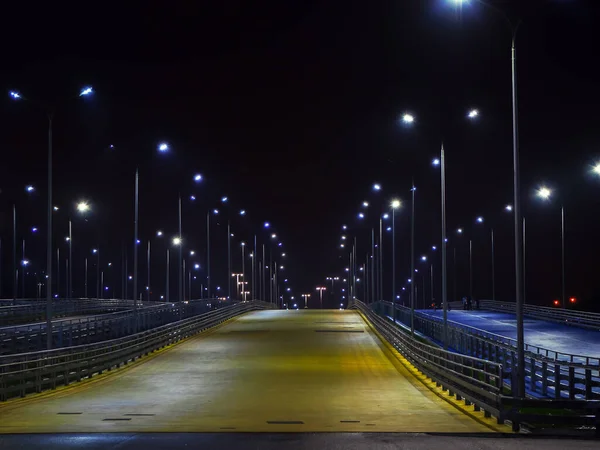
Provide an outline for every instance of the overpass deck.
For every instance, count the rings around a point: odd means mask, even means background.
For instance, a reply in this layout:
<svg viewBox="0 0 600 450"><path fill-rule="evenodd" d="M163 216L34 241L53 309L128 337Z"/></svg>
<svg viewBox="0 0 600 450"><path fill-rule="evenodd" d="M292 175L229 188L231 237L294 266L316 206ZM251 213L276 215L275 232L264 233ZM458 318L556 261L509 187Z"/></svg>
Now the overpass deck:
<svg viewBox="0 0 600 450"><path fill-rule="evenodd" d="M600 332L598 331L525 317L524 322L524 331L525 343L563 353L588 356L600 358ZM448 319L458 323L476 328L516 340L516 318L514 314L493 312L482 310L454 310L448 311ZM420 310L421 313L442 319L444 313L440 310Z"/></svg>
<svg viewBox="0 0 600 450"><path fill-rule="evenodd" d="M320 431L403 432L444 432L477 433L498 430L493 421L476 412L467 414L450 404L414 375L391 346L383 342L356 311L278 311L268 310L246 314L217 328L145 358L124 369L55 391L0 404L0 433L175 432L312 432Z"/></svg>

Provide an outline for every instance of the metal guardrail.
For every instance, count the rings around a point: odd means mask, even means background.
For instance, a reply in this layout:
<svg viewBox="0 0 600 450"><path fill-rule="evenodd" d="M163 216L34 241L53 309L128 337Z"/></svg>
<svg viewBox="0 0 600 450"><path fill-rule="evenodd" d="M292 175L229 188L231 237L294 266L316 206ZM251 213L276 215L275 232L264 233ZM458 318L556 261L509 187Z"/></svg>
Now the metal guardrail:
<svg viewBox="0 0 600 450"><path fill-rule="evenodd" d="M572 399L589 400L600 399L600 359L588 356L568 354L554 351L531 345L525 344L525 361L526 387L530 396L558 399ZM452 321L448 321L448 347L462 354L478 357L504 365L506 374L513 375L517 372L511 369L516 366L516 341L512 339ZM443 342L443 322L440 318L423 313L416 313L414 318L415 330L438 342ZM410 326L410 309L395 304L397 319ZM391 317L393 304L387 302L380 302L373 307L380 308L382 314ZM509 379L512 385L515 381Z"/></svg>
<svg viewBox="0 0 600 450"><path fill-rule="evenodd" d="M587 312L568 309L546 307L524 304L523 311L525 316L542 320L554 322L572 326L586 328L600 331L600 313ZM516 303L487 300L480 300L480 308L485 310L512 314L516 314Z"/></svg>
<svg viewBox="0 0 600 450"><path fill-rule="evenodd" d="M415 340L387 318L382 318L373 310L360 301L356 301L348 307L357 309L367 317L377 330L381 334L406 358L422 372L434 380L446 390L475 405L477 410L483 409L488 418L491 414L499 418L501 409L500 398L503 392L504 386L503 380L505 376L502 364L452 352Z"/></svg>
<svg viewBox="0 0 600 450"><path fill-rule="evenodd" d="M107 299L73 299L71 300L61 300L52 302L52 314L53 318L94 313L116 311L133 308L133 300ZM14 305L0 306L0 326L33 322L37 320L45 320L46 316L46 302L33 301L29 301ZM143 305L149 305L158 304L157 302L147 303Z"/></svg>
<svg viewBox="0 0 600 450"><path fill-rule="evenodd" d="M133 310L129 309L112 313L62 319L52 321L52 342L53 348L87 344L104 340L117 338L131 334L137 331L143 331L206 312L232 303L215 300L203 300L180 303L162 303L151 306L140 306L135 314ZM7 327L0 327L0 355L30 352L46 349L46 322L18 325Z"/></svg>
<svg viewBox="0 0 600 450"><path fill-rule="evenodd" d="M405 357L419 370L459 400L464 400L467 406L473 404L476 411L483 410L487 417L493 415L500 424L510 421L514 432L518 431L522 424L530 428L567 427L580 429L581 426L593 428L596 436L600 436L600 400L554 399L517 399L510 397L503 379L513 373L505 370L504 365L483 359L462 355L420 342L410 336L410 332L399 326L387 315L390 311L380 307L385 303L366 305L359 301L349 303L349 308L355 308L361 311L381 334Z"/></svg>
<svg viewBox="0 0 600 450"><path fill-rule="evenodd" d="M108 371L188 337L196 334L246 312L254 310L272 308L271 304L253 301L233 305L197 316L125 337L93 344L13 355L0 356L0 400L4 401L14 397L20 397L65 385Z"/></svg>

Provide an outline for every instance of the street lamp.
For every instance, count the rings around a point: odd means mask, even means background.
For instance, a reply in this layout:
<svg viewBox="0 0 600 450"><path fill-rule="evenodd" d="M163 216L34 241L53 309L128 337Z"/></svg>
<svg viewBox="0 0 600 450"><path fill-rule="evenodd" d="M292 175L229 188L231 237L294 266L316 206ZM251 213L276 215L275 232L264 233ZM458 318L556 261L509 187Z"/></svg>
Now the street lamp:
<svg viewBox="0 0 600 450"><path fill-rule="evenodd" d="M301 296L304 298L305 302L305 309L307 309L307 302L309 297L311 297L311 294L302 294Z"/></svg>
<svg viewBox="0 0 600 450"><path fill-rule="evenodd" d="M561 292L562 308L565 309L566 307L565 278L566 280L565 271L565 210L564 205L561 205L561 268L562 272L561 283ZM536 192L537 197L544 201L549 201L553 194L552 190L544 186L538 188L537 193Z"/></svg>
<svg viewBox="0 0 600 450"><path fill-rule="evenodd" d="M403 114L401 119L403 123L407 124L411 124L413 123L415 119L413 115L408 113L404 113L406 114Z"/></svg>
<svg viewBox="0 0 600 450"><path fill-rule="evenodd" d="M48 162L47 169L48 186L47 223L46 274L46 324L47 330L52 329L52 295L51 291L52 281L52 216L53 205L52 198L53 161L52 152L52 127L55 108L46 111L48 120L48 143L47 158ZM9 95L12 99L17 101L24 100L29 101L16 91L10 91ZM84 97L93 93L92 87L85 87L79 92L79 97ZM52 348L52 333L47 332L46 343L48 351ZM27 192L32 192L34 187L30 190L28 185Z"/></svg>
<svg viewBox="0 0 600 450"><path fill-rule="evenodd" d="M158 151L161 153L167 153L169 150L170 149L168 144L164 142L158 145Z"/></svg>
<svg viewBox="0 0 600 450"><path fill-rule="evenodd" d="M82 201L78 203L76 207L78 212L83 213L88 212L90 209L90 207L88 203L84 201Z"/></svg>
<svg viewBox="0 0 600 450"><path fill-rule="evenodd" d="M327 289L324 287L316 287L316 290L319 291L320 301L320 308L323 309L322 299L323 291Z"/></svg>
<svg viewBox="0 0 600 450"><path fill-rule="evenodd" d="M594 174L599 175L600 175L600 162L598 162L594 167L593 165L592 171Z"/></svg>

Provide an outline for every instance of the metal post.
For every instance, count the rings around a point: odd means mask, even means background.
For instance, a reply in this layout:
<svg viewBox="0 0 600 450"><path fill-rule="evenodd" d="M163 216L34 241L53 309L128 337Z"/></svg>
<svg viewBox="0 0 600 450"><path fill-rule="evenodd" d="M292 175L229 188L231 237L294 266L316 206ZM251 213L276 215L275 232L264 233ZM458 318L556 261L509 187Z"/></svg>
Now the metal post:
<svg viewBox="0 0 600 450"><path fill-rule="evenodd" d="M191 300L192 300L192 281L191 270L188 270L188 299Z"/></svg>
<svg viewBox="0 0 600 450"><path fill-rule="evenodd" d="M165 296L166 302L170 302L170 282L169 284L170 278L170 250L168 247L166 250L166 279Z"/></svg>
<svg viewBox="0 0 600 450"><path fill-rule="evenodd" d="M16 205L13 205L13 306L17 305L16 304L18 282L17 277L18 270L17 265L17 261L16 238ZM48 290L48 285L47 288Z"/></svg>
<svg viewBox="0 0 600 450"><path fill-rule="evenodd" d="M185 288L185 283L182 283L182 301L185 301L186 297ZM185 278L186 268L186 259L183 259L182 269L183 273L183 279Z"/></svg>
<svg viewBox="0 0 600 450"><path fill-rule="evenodd" d="M178 263L178 301L181 302L183 301L183 255L182 251L183 247L182 224L182 203L181 196L179 193L178 204L178 208L179 228L178 226L179 233L180 243L178 247L179 258ZM179 308L180 314L180 321L182 316L182 308L181 304Z"/></svg>
<svg viewBox="0 0 600 450"><path fill-rule="evenodd" d="M60 272L60 248L57 248L56 272L56 285L58 298L60 299Z"/></svg>
<svg viewBox="0 0 600 450"><path fill-rule="evenodd" d="M89 258L85 257L84 264L84 271L85 269L84 278L84 298L86 298L87 300L88 294L88 259Z"/></svg>
<svg viewBox="0 0 600 450"><path fill-rule="evenodd" d="M256 279L255 274L255 270L257 259L257 239L255 234L254 237L254 248L252 262L252 300L256 300L256 294L255 283Z"/></svg>
<svg viewBox="0 0 600 450"><path fill-rule="evenodd" d="M68 274L70 265L69 262L69 258L66 258L65 265L65 274ZM69 283L68 279L65 279L66 283L66 289L67 291L69 287ZM23 281L24 279L25 273L23 269ZM66 298L69 299L68 294L67 292Z"/></svg>
<svg viewBox="0 0 600 450"><path fill-rule="evenodd" d="M523 250L523 301L525 304L527 295L526 284L526 222L525 217L523 217L522 222L522 240L523 246L522 244Z"/></svg>
<svg viewBox="0 0 600 450"><path fill-rule="evenodd" d="M415 234L415 194L416 188L413 180L413 185L411 189L412 195L412 203L411 207L412 211L411 216L411 258L410 265L411 269L410 278L411 282L410 282L411 322L411 335L415 336L414 335L414 319L415 297L415 282L414 278L415 270L414 266Z"/></svg>
<svg viewBox="0 0 600 450"><path fill-rule="evenodd" d="M137 306L138 300L137 296L138 282L138 254L137 250L138 244L138 224L139 202L139 169L136 168L135 176L134 199L134 231L133 254L133 265L134 263L133 272L134 270L133 279L133 294L134 326L134 332L137 332Z"/></svg>
<svg viewBox="0 0 600 450"><path fill-rule="evenodd" d="M384 299L383 290L383 243L382 222L382 218L380 215L379 226L379 282L379 299L382 300ZM392 300L393 302L393 297Z"/></svg>
<svg viewBox="0 0 600 450"><path fill-rule="evenodd" d="M231 299L231 272L232 274L231 267L231 235L230 222L228 219L227 228L227 237L228 259L228 270L227 279L226 277L228 284L228 298Z"/></svg>
<svg viewBox="0 0 600 450"><path fill-rule="evenodd" d="M68 285L68 293L67 298L69 299L73 298L73 294L72 271L73 263L72 252L72 247L73 243L72 234L72 223L70 219L69 220L69 260L71 263L69 267L68 278L69 278Z"/></svg>
<svg viewBox="0 0 600 450"><path fill-rule="evenodd" d="M434 301L434 282L433 267L433 263L431 263L430 266L430 286L431 302L433 305Z"/></svg>
<svg viewBox="0 0 600 450"><path fill-rule="evenodd" d="M491 232L491 258L492 280L492 300L495 300L495 260L494 239L494 231L492 227Z"/></svg>
<svg viewBox="0 0 600 450"><path fill-rule="evenodd" d="M562 280L561 284L562 302L562 306L564 310L566 307L566 291L565 278L566 280L565 273L566 273L565 266L565 213L564 206L561 206L561 258Z"/></svg>
<svg viewBox="0 0 600 450"><path fill-rule="evenodd" d="M46 328L47 348L49 351L52 347L52 298L51 294L52 286L52 209L52 172L53 168L52 159L52 113L47 116L49 120L48 129L48 193L47 216L47 247L46 252L47 260L46 275L47 279L46 292Z"/></svg>
<svg viewBox="0 0 600 450"><path fill-rule="evenodd" d="M245 292L245 279L246 281L245 274L245 245L243 242L241 246L242 266L242 283L243 281L242 288L242 298L243 296L243 292Z"/></svg>
<svg viewBox="0 0 600 450"><path fill-rule="evenodd" d="M150 289L150 276L151 256L151 244L150 240L148 240L147 247L147 301L150 301L151 297L150 296L151 287Z"/></svg>
<svg viewBox="0 0 600 450"><path fill-rule="evenodd" d="M371 301L374 302L376 301L375 280L375 271L374 271L376 259L375 254L374 234L374 230L372 227L371 240L371 259L372 257L371 266Z"/></svg>
<svg viewBox="0 0 600 450"><path fill-rule="evenodd" d="M100 298L103 298L104 282L104 271L101 271L101 291ZM67 266L68 264L68 258L67 260Z"/></svg>
<svg viewBox="0 0 600 450"><path fill-rule="evenodd" d="M392 302L396 302L396 260L395 231L395 212L396 208L392 208ZM395 307L394 312L395 314ZM394 318L395 321L395 315Z"/></svg>
<svg viewBox="0 0 600 450"><path fill-rule="evenodd" d="M265 260L266 262L265 253L265 246L263 243L262 248L262 252L263 256L262 261L262 273L261 277L262 291L263 301L266 301L266 295L265 274Z"/></svg>
<svg viewBox="0 0 600 450"><path fill-rule="evenodd" d="M519 164L518 131L517 88L516 59L516 52L515 45L516 29L514 29L511 46L511 55L512 69L511 73L512 89L513 142L513 173L514 207L515 257L516 312L517 326L517 389L515 389L515 397L520 398L524 398L525 394L525 375L524 366L525 362L524 347L523 310L523 282L522 277L523 249L521 239L522 226L521 222L522 218L520 199L520 177Z"/></svg>
<svg viewBox="0 0 600 450"><path fill-rule="evenodd" d="M97 261L96 280L97 287L96 292L96 299L100 299L100 248L98 245L97 252Z"/></svg>
<svg viewBox="0 0 600 450"><path fill-rule="evenodd" d="M25 250L25 239L22 239L22 261L21 265L22 269L22 275L21 280L22 288L21 290L22 298L25 298L25 275L26 267L24 264L25 259L26 261Z"/></svg>
<svg viewBox="0 0 600 450"><path fill-rule="evenodd" d="M472 241L470 238L469 243L469 293L470 299L472 302L473 296L473 275L472 254Z"/></svg>
<svg viewBox="0 0 600 450"><path fill-rule="evenodd" d="M207 220L206 218L207 226L207 298L210 298L210 211L208 211L207 214Z"/></svg>
<svg viewBox="0 0 600 450"><path fill-rule="evenodd" d="M443 317L444 327L444 348L447 349L448 345L448 329L447 316L448 312L447 291L447 278L446 251L447 247L446 238L446 197L445 164L445 151L442 143L441 148L440 162L441 166L441 199L442 229L441 242L442 272L441 276L442 290Z"/></svg>

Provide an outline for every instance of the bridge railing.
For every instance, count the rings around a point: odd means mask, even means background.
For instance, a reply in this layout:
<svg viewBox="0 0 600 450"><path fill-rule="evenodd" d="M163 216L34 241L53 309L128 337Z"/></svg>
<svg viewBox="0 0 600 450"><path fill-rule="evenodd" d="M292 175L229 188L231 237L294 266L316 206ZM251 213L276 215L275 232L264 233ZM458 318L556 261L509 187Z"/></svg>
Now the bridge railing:
<svg viewBox="0 0 600 450"><path fill-rule="evenodd" d="M525 360L526 386L531 396L559 399L582 399L589 400L600 399L600 358L582 355L576 355L558 352L532 345L525 344ZM508 381L512 386L515 381L511 378L516 374L515 368L517 359L516 340L451 321L448 321L448 347L462 354L481 358L503 364ZM439 343L443 342L444 326L441 318L423 313L416 313L414 318L415 330ZM392 307L396 306L395 318L409 327L411 322L410 309L387 302L380 302L372 306L388 317L393 317Z"/></svg>
<svg viewBox="0 0 600 450"><path fill-rule="evenodd" d="M87 298L85 299L53 300L52 304L52 314L53 318L102 312L115 311L132 308L133 306L133 300L110 299L95 299ZM0 306L0 326L7 326L13 324L32 322L38 320L45 320L46 316L46 301L22 301L18 304L14 305L6 305ZM142 304L148 306L158 304L158 302L145 302ZM139 301L137 305L142 305Z"/></svg>
<svg viewBox="0 0 600 450"><path fill-rule="evenodd" d="M501 410L501 404L500 399L504 389L503 381L504 377L503 366L497 363L444 350L438 347L415 340L404 332L387 318L383 318L359 300L350 305L364 314L375 327L379 333L405 357L422 372L433 379L436 383L466 401L475 405L477 409L483 409L488 416L492 415L499 417Z"/></svg>
<svg viewBox="0 0 600 450"><path fill-rule="evenodd" d="M524 304L523 311L525 316L542 320L554 322L572 326L592 329L600 331L600 313L588 312L559 308L555 308L532 305ZM512 314L516 314L516 304L512 302L504 302L489 300L481 300L480 305L481 309L492 311Z"/></svg>
<svg viewBox="0 0 600 450"><path fill-rule="evenodd" d="M231 301L224 301L211 299L185 302L181 303L163 303L140 306L135 313L132 309L122 309L117 312L78 317L52 320L52 346L55 348L86 344L125 336L138 331L142 331L202 313L231 304ZM7 354L21 353L46 349L47 330L45 321L37 323L17 325L6 327L0 327L0 355Z"/></svg>
<svg viewBox="0 0 600 450"><path fill-rule="evenodd" d="M13 355L0 356L0 400L4 401L8 399L55 388L60 385L66 385L113 369L183 339L196 334L246 312L259 309L269 309L271 305L254 301L236 304L197 316L125 337L93 344Z"/></svg>
<svg viewBox="0 0 600 450"><path fill-rule="evenodd" d="M426 344L410 336L410 332L390 320L391 304L375 303L368 306L356 300L349 303L349 308L355 308L361 311L390 343L419 370L434 381L456 399L465 401L465 405L473 404L476 411L483 410L488 418L492 414L500 424L510 420L514 431L518 431L521 425L538 429L557 426L575 428L589 427L596 436L600 436L600 400L582 400L570 398L542 399L528 398L514 399L502 379L511 374L505 370L503 364L495 363L482 358L469 357ZM473 364L478 368L477 372L469 373L469 364ZM489 390L487 395L479 391L482 387Z"/></svg>

